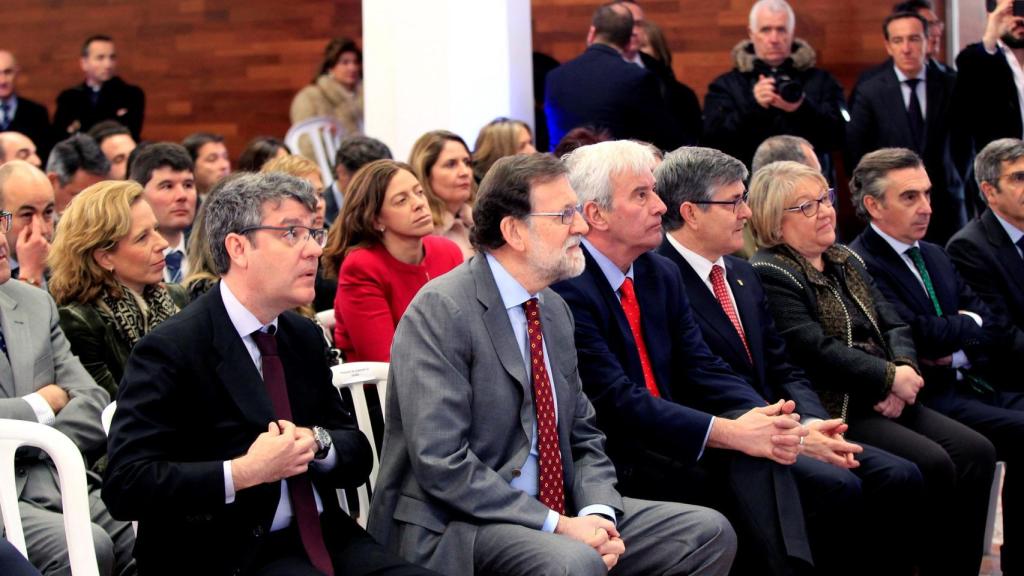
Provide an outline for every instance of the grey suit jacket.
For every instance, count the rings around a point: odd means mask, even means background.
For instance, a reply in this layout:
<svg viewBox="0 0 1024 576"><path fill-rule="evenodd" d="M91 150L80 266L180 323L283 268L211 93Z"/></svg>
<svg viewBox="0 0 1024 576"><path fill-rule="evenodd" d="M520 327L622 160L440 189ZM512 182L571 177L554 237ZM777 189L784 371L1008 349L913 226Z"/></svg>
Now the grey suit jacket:
<svg viewBox="0 0 1024 576"><path fill-rule="evenodd" d="M411 303L398 326L394 338L386 409L387 423L380 471L369 519L369 532L379 541L408 560L446 574L472 574L476 525L493 523L517 524L540 530L549 509L533 497L509 485L519 475L529 453L534 415L531 385L518 344L485 256L480 255L425 286ZM615 470L603 451L604 437L595 425L594 410L582 390L577 370L571 313L564 301L549 288L541 292L542 325L556 392L559 435L563 461L567 514L593 504L606 504L621 513L621 499L615 488Z"/></svg>
<svg viewBox="0 0 1024 576"><path fill-rule="evenodd" d="M100 413L110 400L107 392L97 385L73 354L59 324L59 316L54 302L46 291L15 280L10 280L0 285L0 322L8 350L7 357L0 353L0 418L37 421L31 406L22 398L46 385L55 383L67 392L70 401L56 416L54 427L69 437L82 451L84 456L97 455L105 450L105 436L100 423ZM59 488L51 463L31 453L19 459L17 485L19 496L31 481L34 498L43 493L55 504L59 503Z"/></svg>

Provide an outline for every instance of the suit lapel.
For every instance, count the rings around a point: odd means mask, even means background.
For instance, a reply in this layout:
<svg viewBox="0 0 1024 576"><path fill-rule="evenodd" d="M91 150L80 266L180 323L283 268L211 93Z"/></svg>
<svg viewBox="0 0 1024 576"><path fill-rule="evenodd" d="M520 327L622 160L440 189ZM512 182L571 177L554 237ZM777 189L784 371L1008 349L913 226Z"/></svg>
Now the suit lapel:
<svg viewBox="0 0 1024 576"><path fill-rule="evenodd" d="M604 301L606 309L610 311L618 331L622 335L624 345L629 351L637 366L640 366L639 351L630 326L617 294L602 271L597 262L585 247L583 247L586 261L586 265L584 274L589 276L595 288ZM641 323L643 326L644 318L643 305L641 304ZM636 275L636 267L633 274ZM628 371L627 367L622 366Z"/></svg>
<svg viewBox="0 0 1024 576"><path fill-rule="evenodd" d="M913 142L906 102L904 102L902 88L894 70L891 68L884 73L886 109L890 111L889 121L893 123L895 128L894 133L900 135L905 145L915 150L919 150L920 144Z"/></svg>
<svg viewBox="0 0 1024 576"><path fill-rule="evenodd" d="M1010 275L1017 284L1019 290L1024 291L1024 261L1016 248L990 208L982 216L982 223L985 228L989 242L995 247L999 261L1003 263Z"/></svg>
<svg viewBox="0 0 1024 576"><path fill-rule="evenodd" d="M32 342L26 316L27 312L16 300L4 291L0 285L0 313L2 313L2 325L8 353L9 368L11 372L11 378L3 378L4 382L0 383L10 399L34 391L34 368L33 364L36 358L42 351L31 349Z"/></svg>
<svg viewBox="0 0 1024 576"><path fill-rule="evenodd" d="M479 254L473 258L470 264L475 281L478 301L485 307L483 319L496 354L502 366L509 376L520 385L522 392L527 395L531 395L531 385L523 360L520 343L516 342L506 309L485 257Z"/></svg>
<svg viewBox="0 0 1024 576"><path fill-rule="evenodd" d="M869 250L879 261L884 269L896 280L903 292L909 296L910 300L907 304L912 305L917 313L929 315L934 314L934 307L925 289L920 282L909 269L906 263L898 253L880 236L869 225L864 232L865 242Z"/></svg>
<svg viewBox="0 0 1024 576"><path fill-rule="evenodd" d="M941 134L940 124L949 120L941 118L946 108L945 102L947 97L943 75L938 71L926 66L926 97L927 101L926 106L926 131L925 142L929 141L928 134ZM940 142L937 144L944 144L944 142Z"/></svg>
<svg viewBox="0 0 1024 576"><path fill-rule="evenodd" d="M725 262L727 273L727 280L731 289L750 352L752 359L747 356L747 352L735 329L732 330L734 345L741 357L749 363L752 361L754 370L758 375L758 383L763 382L763 359L761 353L763 349L762 336L762 331L758 321L758 313L757 304L754 300L747 285L726 257Z"/></svg>
<svg viewBox="0 0 1024 576"><path fill-rule="evenodd" d="M258 370L230 319L224 306L220 294L219 283L211 291L211 297L205 298L212 318L213 340L213 349L219 353L220 359L216 366L216 374L244 417L254 424L265 427L268 422L276 420L276 416Z"/></svg>

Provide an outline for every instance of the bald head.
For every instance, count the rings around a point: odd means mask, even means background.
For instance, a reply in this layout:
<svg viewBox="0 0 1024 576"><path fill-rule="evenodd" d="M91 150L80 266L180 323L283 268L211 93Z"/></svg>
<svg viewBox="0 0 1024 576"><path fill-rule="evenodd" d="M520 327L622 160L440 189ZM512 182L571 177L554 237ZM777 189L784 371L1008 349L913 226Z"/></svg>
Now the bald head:
<svg viewBox="0 0 1024 576"><path fill-rule="evenodd" d="M20 237L39 234L46 239L47 243L53 239L54 191L49 179L40 169L22 160L13 160L0 167L0 208L13 214L12 225L6 236L9 253L18 259L18 242ZM31 229L23 233L27 228Z"/></svg>
<svg viewBox="0 0 1024 576"><path fill-rule="evenodd" d="M18 132L9 131L7 132L0 132L0 165L15 160L23 160L28 162L37 168L41 168L41 161L37 154L36 145L26 136Z"/></svg>

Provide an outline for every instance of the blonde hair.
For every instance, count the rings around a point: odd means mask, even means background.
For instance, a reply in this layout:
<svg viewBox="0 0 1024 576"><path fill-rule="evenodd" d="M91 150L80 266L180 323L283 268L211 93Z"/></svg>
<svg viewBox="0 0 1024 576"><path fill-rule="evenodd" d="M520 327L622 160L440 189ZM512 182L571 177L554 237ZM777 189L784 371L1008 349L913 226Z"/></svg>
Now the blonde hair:
<svg viewBox="0 0 1024 576"><path fill-rule="evenodd" d="M444 220L443 215L446 209L445 203L437 196L432 187L430 180L431 170L438 160L445 144L451 140L462 145L469 154L469 148L461 137L452 132L444 130L435 130L424 134L416 141L410 154L409 165L413 168L413 173L422 185L428 201L435 227L441 226ZM474 203L477 189L475 181L471 178L471 188L470 197L467 202L471 207Z"/></svg>
<svg viewBox="0 0 1024 576"><path fill-rule="evenodd" d="M304 179L311 174L321 175L319 167L315 162L299 155L290 155L271 160L264 164L259 171L263 173L272 172L280 172Z"/></svg>
<svg viewBox="0 0 1024 576"><path fill-rule="evenodd" d="M780 161L767 164L754 173L750 183L748 204L752 212L750 222L752 234L758 247L772 247L783 243L781 231L782 218L787 204L791 202L799 184L809 179L827 188L828 184L819 171L800 163L792 161Z"/></svg>
<svg viewBox="0 0 1024 576"><path fill-rule="evenodd" d="M116 297L122 297L121 288L112 271L102 268L94 258L94 252L99 249L114 250L118 242L130 233L132 225L132 206L142 198L143 187L134 181L103 181L87 188L75 197L60 218L48 259L51 275L47 286L57 305L65 305L73 302L90 303L109 292Z"/></svg>
<svg viewBox="0 0 1024 576"><path fill-rule="evenodd" d="M503 157L514 155L518 153L519 128L524 128L532 137L532 133L528 125L522 121L505 118L498 118L485 125L479 132L472 155L474 176L477 181L481 181L495 161Z"/></svg>

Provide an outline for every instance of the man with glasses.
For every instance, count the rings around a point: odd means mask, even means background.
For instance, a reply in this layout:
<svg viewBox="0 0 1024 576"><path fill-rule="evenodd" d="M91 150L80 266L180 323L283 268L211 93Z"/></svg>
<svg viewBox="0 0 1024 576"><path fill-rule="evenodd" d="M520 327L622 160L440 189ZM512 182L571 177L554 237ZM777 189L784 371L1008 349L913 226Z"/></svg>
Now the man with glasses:
<svg viewBox="0 0 1024 576"><path fill-rule="evenodd" d="M858 213L871 223L850 247L861 255L880 292L911 328L925 384L918 397L924 404L972 428L986 436L996 448L998 459L1008 463L1004 486L1004 539L1001 567L1006 574L1020 573L1024 558L1019 557L1020 526L1024 513L1019 484L1024 475L1014 462L1024 462L1024 394L1006 391L1018 387L1019 378L1010 377L1024 348L1009 349L1003 344L1024 344L1024 332L992 315L987 305L963 282L943 247L924 241L932 211L929 200L930 180L920 158L908 149L888 148L866 155L853 172L851 190Z"/></svg>
<svg viewBox="0 0 1024 576"><path fill-rule="evenodd" d="M325 239L323 230L311 228L318 202L309 183L280 173L243 175L231 181L208 203L205 224L215 271L222 281L177 316L163 323L135 345L119 389L118 406L110 430L109 463L102 496L115 516L139 521L139 540L134 552L142 574L429 574L387 553L339 507L336 488L352 488L365 482L371 469L371 449L333 386L322 334L317 326L290 310L312 301L315 272Z"/></svg>
<svg viewBox="0 0 1024 576"><path fill-rule="evenodd" d="M839 468L821 465L820 481L798 482L789 467L797 461L809 430L800 427L789 391L758 391L709 350L696 323L678 268L670 261L650 251L662 244L662 220L667 208L655 191L654 157L646 146L628 141L614 141L579 148L566 158L572 184L579 194L590 230L583 239L586 267L582 275L553 286L568 303L575 321L575 338L583 387L595 406L598 426L608 435L607 450L618 471L619 489L628 496L698 503L722 510L737 530L741 543L736 569L738 573L796 574L810 565L840 574L850 565L838 562L846 527L842 519L854 516L860 500L859 481ZM713 215L733 219L733 230L739 238L735 209L745 217L750 212L742 202L744 169L726 198L712 201L729 204ZM858 446L838 440L828 450L836 460L852 465L846 455L861 451ZM804 518L819 516L827 529L812 541Z"/></svg>

